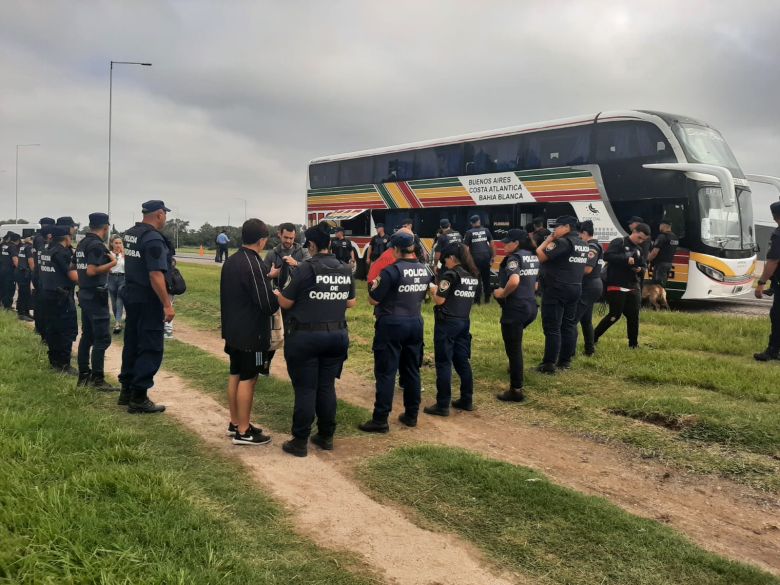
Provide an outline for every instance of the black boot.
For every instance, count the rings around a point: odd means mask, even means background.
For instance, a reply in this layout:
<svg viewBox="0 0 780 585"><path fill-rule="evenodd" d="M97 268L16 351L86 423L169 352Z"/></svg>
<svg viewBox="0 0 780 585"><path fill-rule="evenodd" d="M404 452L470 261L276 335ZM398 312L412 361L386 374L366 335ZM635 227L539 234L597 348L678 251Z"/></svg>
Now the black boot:
<svg viewBox="0 0 780 585"><path fill-rule="evenodd" d="M288 441L284 442L282 446L282 450L297 457L307 457L308 451L307 440L293 437Z"/></svg>
<svg viewBox="0 0 780 585"><path fill-rule="evenodd" d="M521 389L509 389L503 392L496 395L497 399L506 402L523 402L525 398L522 387Z"/></svg>
<svg viewBox="0 0 780 585"><path fill-rule="evenodd" d="M774 360L780 360L780 348L769 346L764 352L754 354L754 359L762 362Z"/></svg>
<svg viewBox="0 0 780 585"><path fill-rule="evenodd" d="M378 421L372 418L372 419L366 422L359 425L358 426L359 429L365 432L374 433L389 433L389 426L386 420L384 421Z"/></svg>
<svg viewBox="0 0 780 585"><path fill-rule="evenodd" d="M405 412L398 416L398 421L408 427L417 427L417 416L414 416L406 412Z"/></svg>
<svg viewBox="0 0 780 585"><path fill-rule="evenodd" d="M474 410L473 403L462 398L458 398L460 399L453 400L451 404L453 408L455 408L459 410L472 411Z"/></svg>
<svg viewBox="0 0 780 585"><path fill-rule="evenodd" d="M86 372L79 372L77 381L76 385L77 387L82 386L86 386L90 385L91 379L91 371L87 370Z"/></svg>
<svg viewBox="0 0 780 585"><path fill-rule="evenodd" d="M326 436L319 433L311 436L310 441L315 445L324 450L332 451L334 447L333 436Z"/></svg>
<svg viewBox="0 0 780 585"><path fill-rule="evenodd" d="M423 411L427 414L437 416L448 417L450 413L448 407L442 407L437 404L432 405L424 407Z"/></svg>
<svg viewBox="0 0 780 585"><path fill-rule="evenodd" d="M117 404L121 406L125 406L129 405L130 400L132 393L130 388L122 385L118 399Z"/></svg>
<svg viewBox="0 0 780 585"><path fill-rule="evenodd" d="M148 414L165 412L166 407L163 405L158 405L149 399L147 395L146 389L135 389L130 399L127 411L131 414Z"/></svg>
<svg viewBox="0 0 780 585"><path fill-rule="evenodd" d="M545 374L554 375L557 371L555 364L546 362L542 362L537 368L537 371Z"/></svg>
<svg viewBox="0 0 780 585"><path fill-rule="evenodd" d="M93 373L87 385L93 388L98 391L105 392L115 392L120 391L121 388L115 387L106 381L103 375L96 375Z"/></svg>

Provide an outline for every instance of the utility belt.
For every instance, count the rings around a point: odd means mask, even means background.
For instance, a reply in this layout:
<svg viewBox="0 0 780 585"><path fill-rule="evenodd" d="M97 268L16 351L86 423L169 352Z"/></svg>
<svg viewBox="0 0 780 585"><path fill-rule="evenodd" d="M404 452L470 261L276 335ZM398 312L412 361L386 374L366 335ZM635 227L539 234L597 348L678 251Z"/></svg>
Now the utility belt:
<svg viewBox="0 0 780 585"><path fill-rule="evenodd" d="M290 332L297 331L339 331L347 328L347 321L341 321L317 323L302 323L292 320L288 324Z"/></svg>
<svg viewBox="0 0 780 585"><path fill-rule="evenodd" d="M96 287L88 287L80 288L78 294L80 301L89 301L94 300L102 302L108 300L108 288L105 286L98 286Z"/></svg>

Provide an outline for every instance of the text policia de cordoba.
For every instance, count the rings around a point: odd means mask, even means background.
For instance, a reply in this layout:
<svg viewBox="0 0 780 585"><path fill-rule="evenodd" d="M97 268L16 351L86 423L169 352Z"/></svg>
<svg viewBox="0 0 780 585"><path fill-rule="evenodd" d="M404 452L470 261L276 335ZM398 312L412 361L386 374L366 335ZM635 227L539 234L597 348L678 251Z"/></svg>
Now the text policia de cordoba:
<svg viewBox="0 0 780 585"><path fill-rule="evenodd" d="M322 291L312 290L309 294L309 299L324 300L347 300L349 296L352 279L350 276L340 275L317 275L315 280L317 284L321 284L330 285L330 291Z"/></svg>

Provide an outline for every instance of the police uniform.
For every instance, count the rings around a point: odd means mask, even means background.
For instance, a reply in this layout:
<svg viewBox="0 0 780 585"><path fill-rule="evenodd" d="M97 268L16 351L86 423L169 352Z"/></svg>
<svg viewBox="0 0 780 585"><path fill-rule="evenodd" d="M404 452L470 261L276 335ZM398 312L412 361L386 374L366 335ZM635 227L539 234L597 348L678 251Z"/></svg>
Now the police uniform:
<svg viewBox="0 0 780 585"><path fill-rule="evenodd" d="M501 307L500 325L506 354L509 361L510 390L522 391L524 384L523 336L524 330L537 318L536 285L540 268L539 260L536 254L524 249L518 249L513 253L505 256L499 268L498 283L500 288L505 288L511 277L516 274L520 279L519 285L510 295L498 300ZM525 230L510 230L508 237L502 240L505 244L514 241L525 243L530 237Z"/></svg>
<svg viewBox="0 0 780 585"><path fill-rule="evenodd" d="M473 402L473 377L470 362L471 351L470 312L479 290L479 279L470 273L460 264L451 269L446 269L440 275L436 295L445 299L444 303L435 307L434 343L437 393L435 409L426 409L427 413L440 414L448 411L452 395L451 382L453 365L460 379L460 399L454 404L459 408L470 410ZM442 253L446 254L449 250L445 248Z"/></svg>
<svg viewBox="0 0 780 585"><path fill-rule="evenodd" d="M75 284L70 277L70 273L74 270L72 250L61 242L54 242L40 254L40 274L42 317L45 323L45 331L49 360L52 367L67 373L76 373L70 366L72 344L78 333L77 316L74 295ZM68 226L61 225L52 227L52 237L57 238L69 235L70 230Z"/></svg>
<svg viewBox="0 0 780 585"><path fill-rule="evenodd" d="M8 239L0 245L0 303L4 309L11 310L15 291L15 268L14 260L18 260L18 235L12 232L7 235Z"/></svg>
<svg viewBox="0 0 780 585"><path fill-rule="evenodd" d="M602 297L603 292L602 269L604 264L603 255L603 249L597 239L590 239L587 243L589 248L587 258L586 267L591 267L591 272L583 275L582 286L582 291L577 310L577 320L580 324L583 335L585 354L590 356L595 352L594 330L592 320L594 304Z"/></svg>
<svg viewBox="0 0 780 585"><path fill-rule="evenodd" d="M754 354L754 358L759 361L780 360L780 265L778 265L773 274L769 276L773 298L772 306L769 313L771 326L767 350L761 353ZM780 261L780 224L773 232L770 239L769 248L765 258L769 261L773 260ZM770 207L773 217L776 219L780 218L780 202L775 202Z"/></svg>
<svg viewBox="0 0 780 585"><path fill-rule="evenodd" d="M378 259L388 248L390 238L386 233L380 236L377 232L370 241L370 247L371 251L370 256L370 260L372 263ZM377 224L376 228L383 227L383 224Z"/></svg>
<svg viewBox="0 0 780 585"><path fill-rule="evenodd" d="M48 246L50 241L51 230L56 221L53 218L45 217L38 220L41 227L40 231L36 233L33 239L34 258L35 264L32 276L32 283L34 288L33 295L33 305L35 325L35 330L41 337L44 342L46 337L45 332L45 322L42 317L44 310L42 303L42 294L40 294L40 256Z"/></svg>
<svg viewBox="0 0 780 585"><path fill-rule="evenodd" d="M108 272L89 277L87 271L89 264L98 267L110 263L109 251L102 240L97 234L90 232L79 243L76 249L76 265L79 287L78 298L81 311L81 336L79 341L77 358L79 370L79 383L107 390L112 388L104 382L104 355L111 343L110 318L107 283ZM108 224L109 220L107 214L95 213L89 216L90 226L101 227Z"/></svg>
<svg viewBox="0 0 780 585"><path fill-rule="evenodd" d="M331 242L331 251L336 258L342 262L349 263L353 260L353 247L351 241L345 237L344 239L334 238Z"/></svg>
<svg viewBox="0 0 780 585"><path fill-rule="evenodd" d="M335 388L335 380L340 377L344 362L347 358L349 342L346 319L347 302L355 297L354 282L350 268L331 254L320 253L302 262L280 294L296 304L287 312L287 327L284 350L289 375L295 391L295 402L292 425L293 441L305 448L315 417L317 418L318 436L329 442L335 433L337 404Z"/></svg>
<svg viewBox="0 0 780 585"><path fill-rule="evenodd" d="M554 371L554 366L568 367L576 351L577 335L577 307L582 291L582 281L589 248L576 232L577 219L572 216L566 216L558 219L557 225L568 224L573 229L567 235L548 244L544 250L548 260L542 264L542 272L544 283L542 294L542 324L545 337L545 351L540 369L548 373Z"/></svg>
<svg viewBox="0 0 780 585"><path fill-rule="evenodd" d="M34 251L31 243L24 243L20 245L18 253L18 263L16 269L15 278L18 291L17 304L17 313L20 320L31 321L30 312L32 308L31 283L32 279L32 272L29 261L34 258Z"/></svg>
<svg viewBox="0 0 780 585"><path fill-rule="evenodd" d="M369 292L370 298L379 303L373 308L376 319L373 345L376 394L372 420L360 426L362 430L370 432L388 432L387 420L392 408L396 374L399 370L403 386L405 412L398 419L408 426L415 426L420 405L420 368L422 360L424 341L423 321L421 308L433 278L428 268L416 259L401 258L382 271ZM391 245L403 249L411 248L415 242L413 236L405 232L397 232L391 239Z"/></svg>
<svg viewBox="0 0 780 585"><path fill-rule="evenodd" d="M484 295L485 302L489 302L491 295L491 268L494 255L492 246L493 238L489 229L483 226L470 228L466 233L464 238L464 242L469 248L470 252L475 264L478 269L481 282L480 290L477 294L476 302L479 303L481 295Z"/></svg>
<svg viewBox="0 0 780 585"><path fill-rule="evenodd" d="M627 323L627 332L629 347L638 347L639 315L641 300L642 274L646 265L642 248L631 241L630 236L613 239L604 254L604 259L607 264L606 287L606 297L609 307L609 312L600 322L593 333L595 343L621 316L625 316ZM629 259L633 259L633 264L629 264Z"/></svg>
<svg viewBox="0 0 780 585"><path fill-rule="evenodd" d="M126 284L123 291L126 315L121 372L119 378L122 385L119 404L128 404L128 412L161 412L165 407L155 405L148 399L147 392L154 384L154 377L160 367L163 356L164 332L164 307L151 284L150 272L167 273L170 269L170 252L165 237L149 223L137 223L124 234ZM143 204L142 211L148 213L162 209L169 212L162 201L150 201Z"/></svg>
<svg viewBox="0 0 780 585"><path fill-rule="evenodd" d="M678 236L672 232L663 232L658 235L652 247L659 250L653 261L653 283L661 285L665 287L667 282L668 276L672 269L674 260L674 256L679 242Z"/></svg>
<svg viewBox="0 0 780 585"><path fill-rule="evenodd" d="M437 238L436 243L436 251L440 254L449 245L455 243L462 243L462 237L460 233L448 227L441 232Z"/></svg>

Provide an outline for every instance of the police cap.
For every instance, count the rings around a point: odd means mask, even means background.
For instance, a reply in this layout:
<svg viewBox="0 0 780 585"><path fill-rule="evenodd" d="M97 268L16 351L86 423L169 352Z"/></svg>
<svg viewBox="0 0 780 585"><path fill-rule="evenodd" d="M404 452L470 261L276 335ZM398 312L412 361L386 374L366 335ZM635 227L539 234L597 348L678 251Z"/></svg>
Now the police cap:
<svg viewBox="0 0 780 585"><path fill-rule="evenodd" d="M376 223L375 226L377 228L384 227L384 224L382 223Z"/></svg>
<svg viewBox="0 0 780 585"><path fill-rule="evenodd" d="M659 225L667 225L671 226L672 224L671 220L667 219L668 218L663 218L659 223Z"/></svg>
<svg viewBox="0 0 780 585"><path fill-rule="evenodd" d="M57 226L62 226L73 227L76 225L72 217L68 216L65 216L57 218L56 223Z"/></svg>
<svg viewBox="0 0 780 585"><path fill-rule="evenodd" d="M391 246L403 249L409 248L414 245L415 240L413 235L405 231L399 231L392 235L390 242Z"/></svg>
<svg viewBox="0 0 780 585"><path fill-rule="evenodd" d="M346 230L341 226L337 226L334 231L334 233L344 232Z"/></svg>
<svg viewBox="0 0 780 585"><path fill-rule="evenodd" d="M475 223L481 220L480 216L476 214L473 214L469 219L470 223Z"/></svg>
<svg viewBox="0 0 780 585"><path fill-rule="evenodd" d="M449 220L445 218L441 218L439 223L440 227L440 228L444 229L449 228L451 224Z"/></svg>
<svg viewBox="0 0 780 585"><path fill-rule="evenodd" d="M585 220L587 221L583 221L580 225L580 230L581 232L585 232L591 235L595 234L594 233L594 226L592 221L590 220Z"/></svg>
<svg viewBox="0 0 780 585"><path fill-rule="evenodd" d="M90 227L101 227L109 223L109 215L101 212L97 212L89 215L89 223Z"/></svg>
<svg viewBox="0 0 780 585"><path fill-rule="evenodd" d="M576 217L569 215L564 215L566 216L561 216L557 218L556 222L554 227L558 227L562 226L567 225L576 230L577 229L578 221Z"/></svg>
<svg viewBox="0 0 780 585"><path fill-rule="evenodd" d="M456 242L452 242L444 247L441 254L441 259L443 260L450 256L455 256L460 258L461 244Z"/></svg>
<svg viewBox="0 0 780 585"><path fill-rule="evenodd" d="M412 218L406 217L408 218L404 218L401 222L401 226L412 225L414 223Z"/></svg>
<svg viewBox="0 0 780 585"><path fill-rule="evenodd" d="M53 225L56 223L54 218L49 217L41 217L38 223L42 226L47 225Z"/></svg>
<svg viewBox="0 0 780 585"><path fill-rule="evenodd" d="M8 232L7 237L10 241L14 242L20 239L20 235L15 232L11 231L12 232Z"/></svg>
<svg viewBox="0 0 780 585"><path fill-rule="evenodd" d="M780 201L776 201L778 202L773 202L770 206L770 210L774 218L775 217L780 217Z"/></svg>
<svg viewBox="0 0 780 585"><path fill-rule="evenodd" d="M55 238L70 235L70 228L66 225L57 225L49 227L51 235Z"/></svg>
<svg viewBox="0 0 780 585"><path fill-rule="evenodd" d="M525 230L517 228L513 228L508 231L506 236L500 241L505 244L513 242L517 242L522 243L528 239L528 232Z"/></svg>
<svg viewBox="0 0 780 585"><path fill-rule="evenodd" d="M644 219L640 216L632 216L628 221L628 225L630 225L634 223L645 223Z"/></svg>
<svg viewBox="0 0 780 585"><path fill-rule="evenodd" d="M168 208L167 208L162 200L151 200L142 204L142 213L146 214L154 212L159 210L163 210L166 212L172 211Z"/></svg>
<svg viewBox="0 0 780 585"><path fill-rule="evenodd" d="M311 242L315 244L320 251L327 248L330 242L330 235L320 226L315 226L307 229L304 233L304 248Z"/></svg>

